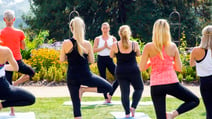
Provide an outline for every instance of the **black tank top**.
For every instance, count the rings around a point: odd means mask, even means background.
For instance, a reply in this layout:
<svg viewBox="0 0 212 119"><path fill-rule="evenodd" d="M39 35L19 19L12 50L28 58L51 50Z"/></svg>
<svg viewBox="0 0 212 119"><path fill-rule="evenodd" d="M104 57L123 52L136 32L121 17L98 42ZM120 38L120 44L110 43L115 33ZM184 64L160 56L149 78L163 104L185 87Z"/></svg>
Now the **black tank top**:
<svg viewBox="0 0 212 119"><path fill-rule="evenodd" d="M71 38L70 41L72 42L73 46L69 53L66 54L68 62L68 69L67 76L70 76L68 75L76 77L77 75L77 77L81 75L82 77L85 73L86 74L90 72L88 61L88 54L85 54L84 52L83 57L79 54L76 41L75 39Z"/></svg>
<svg viewBox="0 0 212 119"><path fill-rule="evenodd" d="M129 53L121 53L117 42L118 53L116 55L117 60L117 64L116 73L119 73L117 74L121 73L121 74L125 73L129 74L127 73L135 73L139 72L139 69L137 65L136 58L136 52L134 50L134 44L132 41L132 51Z"/></svg>

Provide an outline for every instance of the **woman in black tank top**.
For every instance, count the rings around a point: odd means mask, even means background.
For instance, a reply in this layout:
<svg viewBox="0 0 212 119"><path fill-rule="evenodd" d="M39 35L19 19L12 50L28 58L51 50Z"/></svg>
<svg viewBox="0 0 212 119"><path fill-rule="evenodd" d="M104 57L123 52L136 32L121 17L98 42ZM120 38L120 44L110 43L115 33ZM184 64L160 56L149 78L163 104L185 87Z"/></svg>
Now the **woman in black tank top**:
<svg viewBox="0 0 212 119"><path fill-rule="evenodd" d="M80 98L83 92L91 92L106 93L112 91L112 88L111 84L104 79L92 73L89 68L89 63L93 63L94 61L94 57L92 47L89 41L84 40L84 33L85 27L84 22L80 17L76 17L71 20L70 24L70 28L73 34L73 38L64 41L62 47L60 58L61 61L65 61L67 57L68 62L67 77L67 83L69 90L72 102L74 115L75 119L81 119L80 100ZM87 87L81 88L81 85L89 86Z"/></svg>
<svg viewBox="0 0 212 119"><path fill-rule="evenodd" d="M121 98L122 104L125 110L125 113L127 118L130 117L130 111L133 118L134 117L135 111L136 108L140 100L143 90L143 80L142 82L140 71L136 61L136 56L140 56L140 50L137 42L134 42L130 41L131 31L130 32L130 27L126 25L124 25L120 27L119 32L120 38L121 38L119 42L113 44L110 55L111 57L115 57L116 55L117 61L117 66L115 70L115 74L120 84L121 94ZM132 98L132 102L131 107L130 109L130 102L129 98L130 90L130 84L133 86L134 90Z"/></svg>

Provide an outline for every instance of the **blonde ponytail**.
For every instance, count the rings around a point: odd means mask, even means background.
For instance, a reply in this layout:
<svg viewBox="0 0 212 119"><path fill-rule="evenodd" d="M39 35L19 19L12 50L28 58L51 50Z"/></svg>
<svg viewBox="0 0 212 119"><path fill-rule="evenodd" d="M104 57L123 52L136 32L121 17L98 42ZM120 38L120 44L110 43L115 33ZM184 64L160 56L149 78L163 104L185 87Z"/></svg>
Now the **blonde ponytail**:
<svg viewBox="0 0 212 119"><path fill-rule="evenodd" d="M131 33L130 27L127 25L122 25L119 29L119 34L122 41L122 44L124 49L128 49L129 47L128 40L130 39Z"/></svg>
<svg viewBox="0 0 212 119"><path fill-rule="evenodd" d="M77 43L78 52L82 57L85 49L82 44L83 44L83 43L85 39L85 25L83 20L81 19L83 18L77 17L76 17L72 19L70 23L70 27L72 30L73 35Z"/></svg>
<svg viewBox="0 0 212 119"><path fill-rule="evenodd" d="M200 47L206 49L212 49L212 25L207 25L209 26L204 27L202 31L202 36L201 40Z"/></svg>
<svg viewBox="0 0 212 119"><path fill-rule="evenodd" d="M162 52L162 48L165 46L167 46L171 44L171 40L170 27L168 23L165 19L158 19L154 24L153 29L153 33L152 40L155 47L159 52L162 59L164 59Z"/></svg>

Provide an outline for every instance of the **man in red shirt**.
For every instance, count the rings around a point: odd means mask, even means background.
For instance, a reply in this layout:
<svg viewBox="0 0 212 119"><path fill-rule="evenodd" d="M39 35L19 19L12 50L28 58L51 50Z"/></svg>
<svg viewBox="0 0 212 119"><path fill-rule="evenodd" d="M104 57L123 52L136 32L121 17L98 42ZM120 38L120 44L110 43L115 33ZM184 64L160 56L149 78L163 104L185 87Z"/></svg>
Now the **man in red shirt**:
<svg viewBox="0 0 212 119"><path fill-rule="evenodd" d="M14 11L10 10L6 10L4 13L4 19L3 17L5 24L6 22L6 27L0 31L0 35L1 45L10 48L13 54L13 55L19 66L19 68L18 72L23 73L23 75L17 80L13 83L14 86L16 86L19 84L24 82L28 80L32 77L33 77L35 73L33 69L29 66L25 64L22 60L22 56L20 50L21 49L25 49L25 40L24 42L25 37L24 32L20 30L13 27L13 24L15 20L15 16ZM6 71L6 77L9 82L10 83L12 84L12 78L13 72L11 71ZM11 110L11 115L14 115L14 111L12 107Z"/></svg>

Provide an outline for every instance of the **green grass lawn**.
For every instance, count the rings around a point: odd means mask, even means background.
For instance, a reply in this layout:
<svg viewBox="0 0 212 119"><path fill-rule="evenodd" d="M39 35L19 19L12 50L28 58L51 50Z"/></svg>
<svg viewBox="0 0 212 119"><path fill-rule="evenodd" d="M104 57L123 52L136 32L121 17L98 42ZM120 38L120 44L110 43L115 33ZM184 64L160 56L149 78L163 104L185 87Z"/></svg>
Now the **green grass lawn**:
<svg viewBox="0 0 212 119"><path fill-rule="evenodd" d="M69 101L70 99L69 97L65 97L63 98L37 98L36 102L34 105L25 107L17 107L14 109L18 112L27 112L31 111L36 113L36 119L73 119L73 115L72 108L71 106L65 106L61 105L66 101ZM96 105L94 106L82 106L81 110L82 110L83 119L114 119L114 118L110 113L110 112L115 111L124 111L124 110L121 105ZM202 100L201 100L200 104L197 108L193 109L193 110L181 115L177 118L175 119L205 119L205 111L204 106ZM136 111L139 112L144 112L144 113L149 115L152 119L155 119L155 114L154 110L153 105L149 106L138 106ZM176 109L176 107L182 103L182 102L178 100L175 98L167 98L167 111L170 111ZM96 100L97 101L104 100L103 97L83 97L82 101L92 101ZM147 97L143 98L142 97L142 101L151 101L151 98ZM120 97L113 97L113 100L120 100ZM7 111L10 109L8 108L1 110L3 111Z"/></svg>

